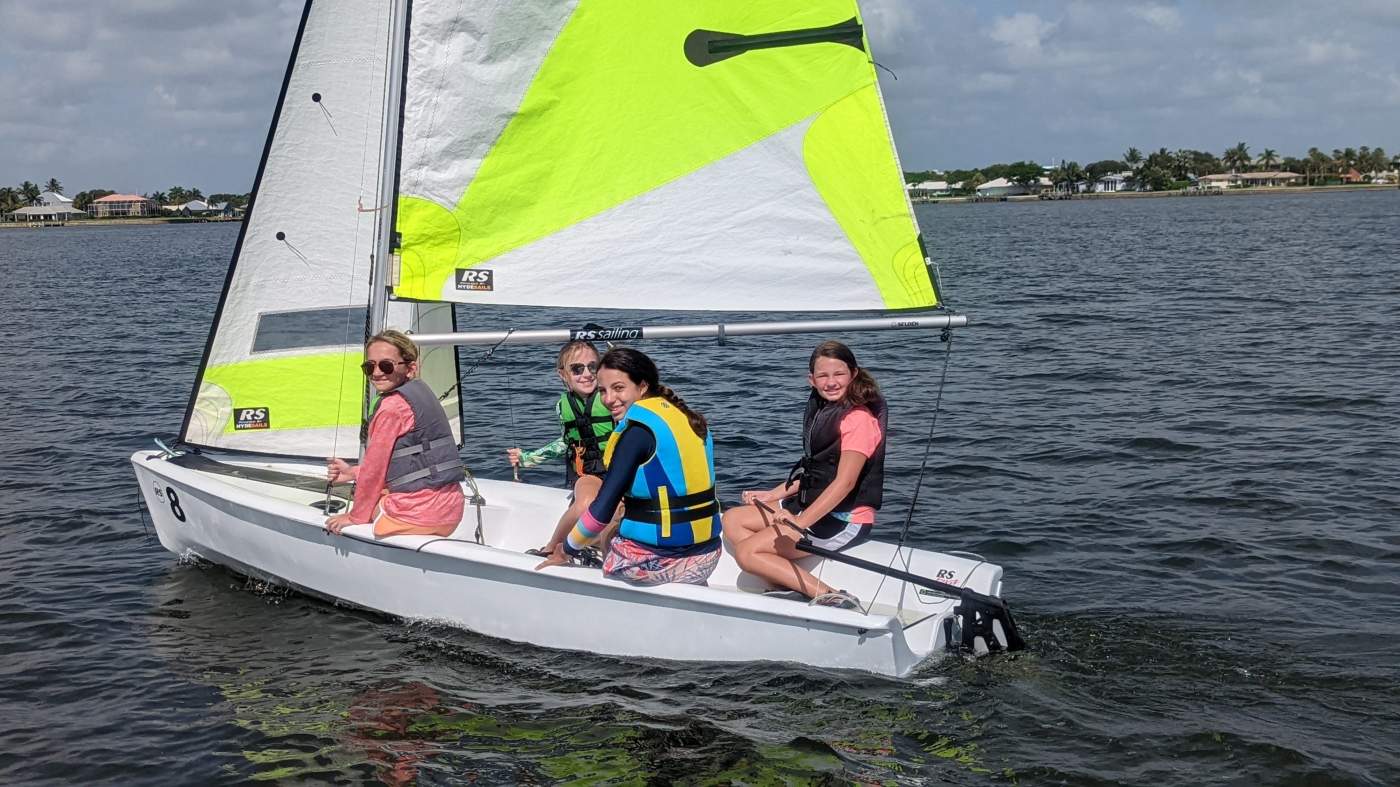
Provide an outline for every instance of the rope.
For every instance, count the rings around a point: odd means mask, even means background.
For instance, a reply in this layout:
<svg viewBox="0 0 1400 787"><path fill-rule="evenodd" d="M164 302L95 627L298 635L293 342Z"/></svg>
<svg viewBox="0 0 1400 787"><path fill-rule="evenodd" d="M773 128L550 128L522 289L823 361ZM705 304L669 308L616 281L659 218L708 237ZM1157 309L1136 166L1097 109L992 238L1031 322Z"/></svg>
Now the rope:
<svg viewBox="0 0 1400 787"><path fill-rule="evenodd" d="M358 188L357 207L355 225L355 240L352 248L350 268L353 274L347 280L346 309L342 344L342 348L348 347L351 331L351 314L353 313L355 282L353 273L357 264L360 234L360 225L365 213L359 209L363 196L369 148L369 144L362 144L361 174ZM340 417L343 405L345 365L342 361L340 368L336 399L337 403L336 412L332 434L332 458L336 458L338 453L338 440L340 432ZM326 484L323 511L329 516L331 502L333 482L328 475ZM367 142L370 136L370 130L367 117L363 132L363 140ZM382 117L378 131L380 139L384 138L384 125ZM366 323L364 334L368 336L368 327ZM362 388L362 397L366 394Z"/></svg>
<svg viewBox="0 0 1400 787"><path fill-rule="evenodd" d="M915 511L919 494L925 475L932 444L948 370L952 346L952 329L944 328L939 339L947 344L934 409L919 471L899 540L886 568L891 568L900 555L905 544ZM868 605L861 610L867 615L888 576L882 575L880 582Z"/></svg>
<svg viewBox="0 0 1400 787"><path fill-rule="evenodd" d="M137 509L142 523L145 539L149 544L151 534L145 511L145 503L141 492L138 488L136 492Z"/></svg>

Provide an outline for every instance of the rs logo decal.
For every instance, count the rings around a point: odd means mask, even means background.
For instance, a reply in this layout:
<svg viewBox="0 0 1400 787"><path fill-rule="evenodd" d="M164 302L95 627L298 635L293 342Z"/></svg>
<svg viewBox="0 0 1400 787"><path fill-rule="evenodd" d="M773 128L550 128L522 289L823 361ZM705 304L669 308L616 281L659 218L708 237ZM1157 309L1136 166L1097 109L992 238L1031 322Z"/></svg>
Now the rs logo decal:
<svg viewBox="0 0 1400 787"><path fill-rule="evenodd" d="M456 289L472 291L494 291L494 275L491 269L470 268L470 269L456 269Z"/></svg>
<svg viewBox="0 0 1400 787"><path fill-rule="evenodd" d="M270 412L268 407L246 407L244 408L236 408L234 414L234 430L270 429Z"/></svg>

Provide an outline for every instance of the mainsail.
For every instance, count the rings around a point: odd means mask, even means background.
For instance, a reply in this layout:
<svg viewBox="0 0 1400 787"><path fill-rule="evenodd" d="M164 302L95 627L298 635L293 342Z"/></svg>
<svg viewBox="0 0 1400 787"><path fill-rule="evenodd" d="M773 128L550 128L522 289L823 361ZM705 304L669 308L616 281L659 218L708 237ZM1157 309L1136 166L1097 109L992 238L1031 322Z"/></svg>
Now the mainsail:
<svg viewBox="0 0 1400 787"><path fill-rule="evenodd" d="M182 440L191 445L305 457L358 454L367 385L359 367L367 328L370 270L379 213L375 204L384 145L385 86L390 77L390 5L382 0L307 2L254 188L253 204L241 232L182 431ZM423 377L440 394L454 426L458 420L456 351L434 347L425 355ZM385 324L421 332L453 329L450 305L391 303Z"/></svg>
<svg viewBox="0 0 1400 787"><path fill-rule="evenodd" d="M392 291L398 299L532 305L764 311L928 308L939 301L904 187L858 9L852 0L637 2L633 0L480 0L469 4L416 0L411 5L399 160L396 229L400 239Z"/></svg>

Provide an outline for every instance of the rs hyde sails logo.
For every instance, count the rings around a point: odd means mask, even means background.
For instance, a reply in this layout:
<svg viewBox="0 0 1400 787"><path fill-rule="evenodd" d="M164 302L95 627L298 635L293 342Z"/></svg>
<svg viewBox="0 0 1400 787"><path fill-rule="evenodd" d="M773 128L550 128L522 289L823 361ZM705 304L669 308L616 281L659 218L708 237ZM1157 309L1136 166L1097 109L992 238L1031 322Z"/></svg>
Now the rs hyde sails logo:
<svg viewBox="0 0 1400 787"><path fill-rule="evenodd" d="M458 268L456 272L456 289L470 291L494 291L494 276L492 270L475 268L465 269Z"/></svg>
<svg viewBox="0 0 1400 787"><path fill-rule="evenodd" d="M269 407L247 407L245 408L236 408L234 414L234 430L270 429L270 422Z"/></svg>

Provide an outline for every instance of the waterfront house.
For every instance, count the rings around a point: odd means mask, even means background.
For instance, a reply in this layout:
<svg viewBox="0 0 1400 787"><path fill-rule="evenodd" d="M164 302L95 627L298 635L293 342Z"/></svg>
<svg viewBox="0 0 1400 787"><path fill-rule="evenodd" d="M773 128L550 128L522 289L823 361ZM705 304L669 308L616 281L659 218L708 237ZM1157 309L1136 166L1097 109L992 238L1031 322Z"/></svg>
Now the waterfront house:
<svg viewBox="0 0 1400 787"><path fill-rule="evenodd" d="M92 215L97 218L155 215L159 209L153 200L139 195L129 194L112 194L95 200L90 204Z"/></svg>
<svg viewBox="0 0 1400 787"><path fill-rule="evenodd" d="M1262 172L1247 172L1238 174L1239 184L1245 186L1261 186L1274 187L1290 185L1303 182L1303 176L1299 174L1285 171L1266 171Z"/></svg>
<svg viewBox="0 0 1400 787"><path fill-rule="evenodd" d="M88 217L88 213L74 208L70 204L60 203L51 205L40 204L23 207L5 215L8 220L18 222L37 223L63 223L70 220Z"/></svg>
<svg viewBox="0 0 1400 787"><path fill-rule="evenodd" d="M936 197L947 196L951 194L951 188L946 181L923 181L906 186L911 201L920 201Z"/></svg>
<svg viewBox="0 0 1400 787"><path fill-rule="evenodd" d="M162 206L162 210L167 213L187 217L209 215L218 211L204 200L196 199L181 203Z"/></svg>
<svg viewBox="0 0 1400 787"><path fill-rule="evenodd" d="M72 206L73 200L59 193L51 191L44 191L39 196L35 204L42 206Z"/></svg>
<svg viewBox="0 0 1400 787"><path fill-rule="evenodd" d="M1301 183L1305 178L1300 174L1284 171L1269 171L1265 172L1224 173L1203 176L1196 181L1199 189L1216 189L1250 187L1279 187Z"/></svg>
<svg viewBox="0 0 1400 787"><path fill-rule="evenodd" d="M1364 179L1362 175L1354 168L1350 168L1347 172L1342 174L1340 177L1342 183L1352 184L1357 183L1362 183Z"/></svg>
<svg viewBox="0 0 1400 787"><path fill-rule="evenodd" d="M996 197L1015 196L1040 193L1041 191L1053 189L1053 184L1048 178L1041 176L1036 183L1029 186L1025 186L1013 182L1004 177L995 179L978 186L976 190L977 196L984 197Z"/></svg>
<svg viewBox="0 0 1400 787"><path fill-rule="evenodd" d="M1101 193L1113 193L1132 190L1132 172L1120 172L1105 175L1096 181L1095 190Z"/></svg>

